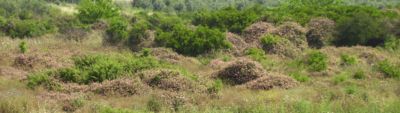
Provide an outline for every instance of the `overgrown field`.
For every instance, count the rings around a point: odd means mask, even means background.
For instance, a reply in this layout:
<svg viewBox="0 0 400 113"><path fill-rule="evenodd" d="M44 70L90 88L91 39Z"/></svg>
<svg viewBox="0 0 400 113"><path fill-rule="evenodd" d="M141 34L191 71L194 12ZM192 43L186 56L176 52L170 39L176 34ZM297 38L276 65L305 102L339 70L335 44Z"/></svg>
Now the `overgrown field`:
<svg viewBox="0 0 400 113"><path fill-rule="evenodd" d="M396 0L380 1L333 0L147 0L0 0L0 113L150 113L215 113L400 113L400 3Z"/></svg>

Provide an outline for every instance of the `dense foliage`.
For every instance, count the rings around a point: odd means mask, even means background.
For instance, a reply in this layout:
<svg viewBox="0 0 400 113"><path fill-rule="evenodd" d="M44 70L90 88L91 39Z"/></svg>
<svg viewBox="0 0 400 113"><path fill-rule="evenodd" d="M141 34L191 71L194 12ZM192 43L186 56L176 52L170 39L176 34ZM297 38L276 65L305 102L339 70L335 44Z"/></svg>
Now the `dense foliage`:
<svg viewBox="0 0 400 113"><path fill-rule="evenodd" d="M78 9L79 11L78 16L81 21L85 23L93 23L101 19L111 18L112 17L119 16L119 10L115 5L112 0L82 0L79 4Z"/></svg>
<svg viewBox="0 0 400 113"><path fill-rule="evenodd" d="M214 50L225 49L230 47L230 43L225 39L225 34L222 32L216 29L212 29L205 27L200 26L198 27L194 30L192 30L183 25L177 25L173 26L170 32L166 31L167 32L161 31L156 38L156 41L161 45L172 48L176 51L183 54L190 55L197 55L212 51Z"/></svg>
<svg viewBox="0 0 400 113"><path fill-rule="evenodd" d="M323 71L327 69L328 65L328 56L325 54L321 52L317 51L312 51L314 52L309 53L305 61L306 65L308 66L309 70L314 71Z"/></svg>
<svg viewBox="0 0 400 113"><path fill-rule="evenodd" d="M132 3L133 8L134 7L147 9L161 11L175 11L179 12L186 11L192 11L207 10L211 11L221 9L227 7L234 7L240 9L257 5L264 6L273 6L279 4L279 0L136 0L132 1Z"/></svg>
<svg viewBox="0 0 400 113"><path fill-rule="evenodd" d="M223 31L227 30L231 32L240 33L245 28L259 19L262 12L262 8L258 7L256 7L244 10L239 10L235 8L231 7L229 7L224 9L216 11L203 11L196 14L192 22L195 25L201 25L219 29Z"/></svg>
<svg viewBox="0 0 400 113"><path fill-rule="evenodd" d="M17 37L21 38L28 37L34 37L39 36L55 31L55 26L51 22L53 16L54 18L54 12L57 10L50 8L46 3L41 0L0 0L0 27L2 32L6 35L13 37Z"/></svg>

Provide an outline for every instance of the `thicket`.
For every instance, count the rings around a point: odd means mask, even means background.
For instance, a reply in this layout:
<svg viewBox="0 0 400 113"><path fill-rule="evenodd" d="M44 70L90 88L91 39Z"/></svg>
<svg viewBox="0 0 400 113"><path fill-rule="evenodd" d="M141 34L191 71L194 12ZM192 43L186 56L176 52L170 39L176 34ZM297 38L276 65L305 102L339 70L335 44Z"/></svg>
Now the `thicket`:
<svg viewBox="0 0 400 113"><path fill-rule="evenodd" d="M86 56L73 58L74 66L67 68L59 69L46 72L42 73L36 73L28 77L28 86L32 88L36 86L43 85L47 88L56 89L57 85L53 79L57 79L61 81L66 82L84 84L89 84L95 82L102 82L106 80L111 80L127 76L131 76L140 71L151 69L155 69L159 68L176 70L182 73L185 77L196 78L185 70L179 67L156 59L150 56L146 57L133 56L129 55L125 56L113 55L88 55Z"/></svg>
<svg viewBox="0 0 400 113"><path fill-rule="evenodd" d="M132 6L136 8L140 8L159 11L165 11L172 12L170 11L178 12L195 11L206 10L210 11L217 10L228 7L232 7L236 8L241 9L258 5L261 6L271 6L278 5L280 1L274 0L136 0L132 1Z"/></svg>
<svg viewBox="0 0 400 113"><path fill-rule="evenodd" d="M221 30L222 31L228 31L237 33L241 33L244 29L256 21L261 17L263 10L263 8L259 7L254 7L242 10L237 9L232 7L228 7L223 9L215 11L202 11L195 14L193 18L192 22L194 25L198 25L207 26L213 28L217 28Z"/></svg>
<svg viewBox="0 0 400 113"><path fill-rule="evenodd" d="M13 37L25 38L26 37L34 37L43 35L47 33L54 32L56 27L52 23L52 18L57 10L50 7L44 1L40 0L0 0L0 16L1 20L0 27L3 34Z"/></svg>
<svg viewBox="0 0 400 113"><path fill-rule="evenodd" d="M128 39L129 35L128 30L128 25L129 25L127 21L123 18L120 18L116 17L108 20L109 24L108 22L109 25L106 31L107 37L105 38L107 42L113 44L117 44L123 42L124 42Z"/></svg>
<svg viewBox="0 0 400 113"><path fill-rule="evenodd" d="M225 37L225 33L222 32L216 29L211 29L207 27L198 26L198 27L193 30L189 28L184 25L179 25L179 24L172 27L171 31L160 31L157 36L156 38L156 42L162 46L168 47L173 49L179 53L187 55L197 56L196 55L202 54L216 50L231 48L231 44L227 41Z"/></svg>

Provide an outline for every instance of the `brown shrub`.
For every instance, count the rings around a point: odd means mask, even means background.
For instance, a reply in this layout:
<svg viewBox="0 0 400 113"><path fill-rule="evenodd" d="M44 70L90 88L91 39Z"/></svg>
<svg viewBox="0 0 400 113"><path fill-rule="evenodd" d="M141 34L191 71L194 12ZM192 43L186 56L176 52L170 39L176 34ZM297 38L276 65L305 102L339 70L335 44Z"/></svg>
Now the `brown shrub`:
<svg viewBox="0 0 400 113"><path fill-rule="evenodd" d="M21 55L20 55L16 57L14 61L14 66L19 68L28 69L32 69L36 66L39 59L36 58L36 57Z"/></svg>
<svg viewBox="0 0 400 113"><path fill-rule="evenodd" d="M185 91L192 90L194 87L192 82L186 77L180 73L176 71L170 70L166 70L162 69L164 70L151 70L143 72L142 72L138 74L142 81L150 86L155 88L159 88L164 90L175 91Z"/></svg>
<svg viewBox="0 0 400 113"><path fill-rule="evenodd" d="M247 88L257 90L268 90L277 88L286 89L292 88L297 86L299 83L295 80L292 78L281 75L279 76L267 76L257 79L253 81L251 81L243 85Z"/></svg>
<svg viewBox="0 0 400 113"><path fill-rule="evenodd" d="M184 59L184 56L180 55L171 49L167 48L152 48L150 54L155 57L162 60L165 60L172 63L177 63L181 60Z"/></svg>
<svg viewBox="0 0 400 113"><path fill-rule="evenodd" d="M91 28L94 30L103 30L107 29L108 25L107 22L103 21L99 21L97 22L93 24L92 24Z"/></svg>
<svg viewBox="0 0 400 113"><path fill-rule="evenodd" d="M217 77L229 83L234 85L246 83L247 82L258 78L263 76L265 73L265 71L260 64L254 61L247 59L239 59L239 60L233 63L217 73Z"/></svg>
<svg viewBox="0 0 400 113"><path fill-rule="evenodd" d="M233 33L228 32L227 34L226 32L226 37L228 41L232 43L233 46L232 51L234 55L239 55L243 54L243 52L248 46L244 40L242 39L243 38Z"/></svg>
<svg viewBox="0 0 400 113"><path fill-rule="evenodd" d="M306 35L307 29L303 27L299 24L294 22L287 22L285 23L284 23L277 28L277 30L275 30L273 34L280 36L284 38L286 38L291 42L297 47L303 50L309 47L307 43L305 33Z"/></svg>
<svg viewBox="0 0 400 113"><path fill-rule="evenodd" d="M148 91L149 88L140 81L141 80L135 79L129 79L125 78L127 79L120 79L108 81L104 81L103 83L95 83L90 85L90 89L89 90L98 94L104 95L107 96L115 96L113 95L121 96L127 96L138 95L143 94Z"/></svg>
<svg viewBox="0 0 400 113"><path fill-rule="evenodd" d="M334 21L327 18L315 18L310 21L307 26L308 26L309 31L307 33L307 41L309 46L315 48L321 48L324 46L328 45L330 41L332 41L334 29L335 29L335 23Z"/></svg>
<svg viewBox="0 0 400 113"><path fill-rule="evenodd" d="M265 52L271 54L276 54L282 57L286 57L293 58L298 57L301 53L302 52L301 48L299 48L294 44L292 42L285 38L280 38L278 42L274 44L270 45L263 45L263 47L262 47Z"/></svg>
<svg viewBox="0 0 400 113"><path fill-rule="evenodd" d="M258 43L261 37L265 35L266 34L273 32L275 29L274 25L270 23L262 22L258 22L251 25L244 30L243 35L244 41L247 43Z"/></svg>

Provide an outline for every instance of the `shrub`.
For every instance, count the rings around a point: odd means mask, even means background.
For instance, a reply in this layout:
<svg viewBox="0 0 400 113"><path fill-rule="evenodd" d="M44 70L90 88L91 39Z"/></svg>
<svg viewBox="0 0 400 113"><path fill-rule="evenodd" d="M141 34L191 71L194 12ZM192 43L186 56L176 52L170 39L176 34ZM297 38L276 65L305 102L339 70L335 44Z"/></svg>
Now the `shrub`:
<svg viewBox="0 0 400 113"><path fill-rule="evenodd" d="M356 85L351 85L346 87L345 88L345 92L350 95L355 94L356 93L358 88L357 87Z"/></svg>
<svg viewBox="0 0 400 113"><path fill-rule="evenodd" d="M390 51L395 51L400 50L400 39L399 38L395 38L394 37L387 39L385 42L384 47L383 45L384 48L389 50Z"/></svg>
<svg viewBox="0 0 400 113"><path fill-rule="evenodd" d="M27 43L24 41L22 41L19 45L20 52L22 53L26 53L28 49Z"/></svg>
<svg viewBox="0 0 400 113"><path fill-rule="evenodd" d="M384 73L387 77L396 78L400 78L400 66L392 64L392 63L387 60L386 60L379 62L377 66L380 71Z"/></svg>
<svg viewBox="0 0 400 113"><path fill-rule="evenodd" d="M150 111L157 113L161 111L162 109L162 107L161 102L154 97L152 97L147 103L147 109Z"/></svg>
<svg viewBox="0 0 400 113"><path fill-rule="evenodd" d="M223 81L219 79L218 79L216 80L215 80L211 87L210 87L207 89L209 93L218 93L222 90L223 86Z"/></svg>
<svg viewBox="0 0 400 113"><path fill-rule="evenodd" d="M259 16L258 16L260 12L263 12L257 7L244 10L240 10L230 7L224 9L216 11L206 11L200 12L195 15L193 21L191 22L195 25L201 25L219 29L223 31L227 30L231 32L240 33L248 26L258 20Z"/></svg>
<svg viewBox="0 0 400 113"><path fill-rule="evenodd" d="M77 16L81 22L91 24L89 23L93 23L99 20L100 19L104 19L119 16L119 9L117 8L112 0L83 0L79 3L78 10L79 12Z"/></svg>
<svg viewBox="0 0 400 113"><path fill-rule="evenodd" d="M310 79L310 77L300 72L292 72L294 73L290 73L289 76L290 76L294 79L300 82L308 82Z"/></svg>
<svg viewBox="0 0 400 113"><path fill-rule="evenodd" d="M390 34L387 27L382 23L382 19L378 18L371 17L371 15L365 12L361 12L354 14L351 18L347 18L340 21L338 23L337 29L338 33L336 41L335 40L336 45L341 46L365 45L372 46L376 46L382 44L383 44L384 40L388 38L388 34Z"/></svg>
<svg viewBox="0 0 400 113"><path fill-rule="evenodd" d="M267 58L266 55L265 51L261 49L255 48L251 48L247 50L246 51L246 55L248 55L253 59L257 61L265 60Z"/></svg>
<svg viewBox="0 0 400 113"><path fill-rule="evenodd" d="M310 53L309 53L307 58L305 62L308 67L311 71L322 71L327 69L328 65L328 60L327 62L328 58L327 55L321 52L315 51Z"/></svg>
<svg viewBox="0 0 400 113"><path fill-rule="evenodd" d="M355 72L353 78L356 79L364 79L366 76L364 71L363 70L359 70Z"/></svg>
<svg viewBox="0 0 400 113"><path fill-rule="evenodd" d="M46 88L50 90L59 90L60 88L60 84L57 83L53 81L51 77L52 77L53 73L50 71L48 72L43 72L32 74L27 77L28 82L27 85L30 88L36 88L34 87L39 86L43 85Z"/></svg>
<svg viewBox="0 0 400 113"><path fill-rule="evenodd" d="M140 21L142 22L138 22L133 25L129 32L129 40L128 38L129 42L128 43L129 47L134 48L139 48L139 49L142 47L139 47L141 43L145 42L147 39L148 41L149 35L145 32L149 29L149 25L144 21Z"/></svg>
<svg viewBox="0 0 400 113"><path fill-rule="evenodd" d="M264 36L262 39L261 37L261 41L262 45L266 47L275 45L276 44L279 42L281 37L276 36L272 35L268 35Z"/></svg>
<svg viewBox="0 0 400 113"><path fill-rule="evenodd" d="M195 56L201 54L215 50L230 48L230 44L225 38L225 34L216 29L212 29L205 27L199 27L194 31L188 29L183 25L176 25L171 32L160 32L156 38L156 41L161 45L172 48L173 49L179 53L183 53L182 54Z"/></svg>
<svg viewBox="0 0 400 113"><path fill-rule="evenodd" d="M342 54L341 57L342 65L353 65L357 63L357 59L353 56L348 55L344 54Z"/></svg>
<svg viewBox="0 0 400 113"><path fill-rule="evenodd" d="M343 82L347 80L348 78L348 77L345 73L341 73L341 74L334 76L333 80L334 84L338 84Z"/></svg>
<svg viewBox="0 0 400 113"><path fill-rule="evenodd" d="M113 18L108 21L109 23L109 28L107 28L106 32L107 36L106 41L109 43L114 44L118 44L118 43L126 41L128 37L128 24L124 19L120 18Z"/></svg>
<svg viewBox="0 0 400 113"><path fill-rule="evenodd" d="M55 28L55 26L54 26L47 21L43 20L35 20L31 19L33 20L15 20L11 21L11 28L10 26L7 30L7 34L12 37L14 38L17 37L21 38L30 37L34 37L43 35L47 33L53 32Z"/></svg>

